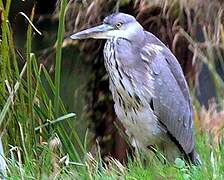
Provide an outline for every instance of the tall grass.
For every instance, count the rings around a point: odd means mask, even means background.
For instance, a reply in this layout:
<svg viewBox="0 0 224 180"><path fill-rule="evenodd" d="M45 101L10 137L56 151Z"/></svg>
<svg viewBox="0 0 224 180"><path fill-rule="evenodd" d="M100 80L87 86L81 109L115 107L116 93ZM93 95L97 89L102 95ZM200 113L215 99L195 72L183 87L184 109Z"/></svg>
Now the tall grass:
<svg viewBox="0 0 224 180"><path fill-rule="evenodd" d="M62 46L64 31L64 24L66 9L67 0L62 0L64 1L61 1L60 15L59 20L59 24L57 37L56 48L56 56L55 79L55 92L54 103L54 107L56 115L60 114L59 113L59 107L60 89L60 84L61 64L62 50Z"/></svg>
<svg viewBox="0 0 224 180"><path fill-rule="evenodd" d="M77 164L81 163L84 156L84 142L81 142L74 126L75 112L67 112L63 102L60 97L60 78L62 54L62 43L64 35L64 19L67 2L66 0L61 0L60 11L60 18L57 38L56 43L56 56L55 81L53 81L51 76L48 71L43 65L38 63L36 56L32 50L32 46L33 28L30 23L32 22L35 12L35 7L33 7L29 20L25 48L24 52L19 52L14 46L14 41L8 17L11 1L6 1L5 7L2 0L0 2L0 8L2 11L2 20L1 29L2 35L0 45L1 56L0 65L0 90L1 94L0 99L0 129L7 166L7 177L26 179L30 177L39 178L43 176L55 176L61 171L60 167L60 163L70 163ZM65 155L64 161L59 159ZM46 89L50 86L50 92ZM21 55L25 53L25 56Z"/></svg>

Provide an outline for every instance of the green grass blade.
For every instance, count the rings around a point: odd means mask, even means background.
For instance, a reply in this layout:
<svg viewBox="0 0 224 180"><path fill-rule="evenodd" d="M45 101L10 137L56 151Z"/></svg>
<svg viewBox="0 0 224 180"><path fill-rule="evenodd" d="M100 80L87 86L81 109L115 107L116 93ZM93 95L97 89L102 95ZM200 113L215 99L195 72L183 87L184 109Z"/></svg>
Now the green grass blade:
<svg viewBox="0 0 224 180"><path fill-rule="evenodd" d="M9 32L7 31L8 21L8 12L10 7L11 1L6 1L6 7L4 7L2 0L0 2L1 16L1 51L0 49L1 55L1 59L0 68L1 72L0 77L0 82L4 82L7 78L9 82L11 79L11 71L10 67L9 70L8 68L10 66L9 55L8 37L7 33L8 34ZM1 87L0 85L0 90L2 95L4 96L6 94L6 90L4 85L2 85ZM8 71L6 70L8 69Z"/></svg>
<svg viewBox="0 0 224 180"><path fill-rule="evenodd" d="M20 83L21 82L17 81L14 87L13 94L10 94L0 114L0 128L1 126L3 121L6 115L6 114L8 111L12 102L12 99L13 97L16 93L19 88L20 84ZM20 78L21 80L23 75L24 75L27 65L28 64L25 64L20 74Z"/></svg>
<svg viewBox="0 0 224 180"><path fill-rule="evenodd" d="M35 130L39 130L39 129L52 124L57 123L64 120L74 117L75 117L75 113L71 113L67 114L56 119L51 121L50 120L46 121L48 122L35 128Z"/></svg>
<svg viewBox="0 0 224 180"><path fill-rule="evenodd" d="M43 69L44 75L48 83L49 87L50 87L53 94L55 97L55 89L56 89L54 84L49 74L44 66L43 65ZM59 98L59 102L60 108L63 113L67 113L66 109L60 97Z"/></svg>
<svg viewBox="0 0 224 180"><path fill-rule="evenodd" d="M67 1L65 0L61 0L60 10L59 21L59 26L57 35L56 50L56 57L55 74L55 90L54 105L55 115L58 116L59 114L59 108L60 90L60 85L61 69L61 65L62 49L62 45L64 34L64 25L65 27L64 23L65 19L66 7Z"/></svg>
<svg viewBox="0 0 224 180"><path fill-rule="evenodd" d="M29 24L27 32L27 36L26 51L27 70L27 79L28 95L28 113L29 117L33 123L33 105L32 88L32 65L31 61L33 58L33 57L31 58L31 52L32 46L31 48L32 38L32 26ZM35 8L34 6L31 13L31 17L30 18L32 22L34 17L34 12Z"/></svg>

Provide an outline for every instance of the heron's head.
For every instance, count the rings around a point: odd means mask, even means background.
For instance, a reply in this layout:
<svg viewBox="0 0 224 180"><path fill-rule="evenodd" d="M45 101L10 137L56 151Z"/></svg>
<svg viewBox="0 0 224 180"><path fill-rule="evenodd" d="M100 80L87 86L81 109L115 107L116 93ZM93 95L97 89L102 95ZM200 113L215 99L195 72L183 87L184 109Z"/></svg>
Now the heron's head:
<svg viewBox="0 0 224 180"><path fill-rule="evenodd" d="M106 17L101 25L96 26L76 33L72 35L71 34L71 39L86 39L90 38L99 39L109 39L114 37L128 39L126 40L133 41L139 41L143 36L144 31L143 30L142 26L138 23L134 17L130 15L122 13L115 13L111 15Z"/></svg>

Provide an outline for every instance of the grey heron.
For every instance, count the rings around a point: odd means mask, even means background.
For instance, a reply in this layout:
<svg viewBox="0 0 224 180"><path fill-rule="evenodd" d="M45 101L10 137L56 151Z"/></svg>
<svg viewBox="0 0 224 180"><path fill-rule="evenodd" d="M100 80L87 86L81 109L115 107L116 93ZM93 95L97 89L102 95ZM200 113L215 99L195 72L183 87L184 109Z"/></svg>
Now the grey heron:
<svg viewBox="0 0 224 180"><path fill-rule="evenodd" d="M193 132L193 109L188 86L181 68L176 58L168 48L155 36L151 33L144 30L142 26L136 20L133 16L122 13L114 13L104 19L103 24L72 34L71 39L85 39L90 38L107 40L104 49L104 59L106 70L109 75L110 87L114 102L114 108L117 116L124 126L128 135L132 141L134 146L145 149L150 146L154 146L160 149L167 159L173 160L177 157L186 157L194 164L199 164L200 160L195 148L195 140Z"/></svg>

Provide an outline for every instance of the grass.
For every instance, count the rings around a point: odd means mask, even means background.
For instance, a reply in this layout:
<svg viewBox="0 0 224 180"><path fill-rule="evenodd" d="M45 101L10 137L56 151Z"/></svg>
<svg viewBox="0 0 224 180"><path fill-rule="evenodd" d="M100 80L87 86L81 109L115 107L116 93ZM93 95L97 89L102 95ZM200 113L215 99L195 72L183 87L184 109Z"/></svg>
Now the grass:
<svg viewBox="0 0 224 180"><path fill-rule="evenodd" d="M0 120L1 138L5 154L4 155L0 145L0 152L4 157L6 168L2 170L2 177L9 179L97 179L169 179L224 179L224 152L222 136L219 130L219 139L215 144L212 140L217 133L209 134L204 128L203 133L197 133L196 143L197 149L201 157L203 164L200 166L189 166L180 159L176 159L175 164L164 164L155 158L149 158L145 154L140 152L140 160L136 158L130 159L124 165L112 158L101 159L100 152L100 148L98 148L98 155L94 158L88 151L88 132L86 132L85 138L81 140L73 123L76 118L75 112L68 112L61 98L60 93L62 45L64 34L64 24L67 0L61 0L58 32L56 43L56 64L54 78L54 82L47 68L43 64L39 64L35 54L32 50L32 27L29 22L27 33L26 54L24 58L15 48L14 45L13 35L8 17L11 1L7 1L6 5L0 0L0 4L2 24L1 25L2 35L0 43L0 66L1 70L0 77ZM208 64L215 80L220 99L224 96L222 91L223 82L215 70L213 61L214 57L212 53L212 44L207 43L205 50L199 50L199 57ZM190 42L193 51L197 44L191 37L183 31L182 33ZM210 119L214 118L213 114L206 112L203 117L207 116ZM35 11L34 7L29 18L32 22ZM207 41L211 43L210 35L208 35ZM220 30L222 35L224 34L220 24ZM20 63L23 67L19 68ZM201 111L200 107L196 110Z"/></svg>
<svg viewBox="0 0 224 180"><path fill-rule="evenodd" d="M56 61L55 78L55 82L53 82L47 70L42 64L38 64L35 55L32 51L32 26L29 24L27 32L27 42L25 48L26 57L23 57L18 51L16 55L16 50L13 45L13 36L10 30L10 24L8 20L8 11L10 7L10 2L9 0L4 8L3 3L4 2L0 1L0 7L3 11L2 18L3 22L1 27L2 31L1 50L1 82L0 86L1 92L1 98L0 105L1 109L0 114L1 136L3 140L4 148L6 153L8 168L8 172L14 171L9 175L11 176L15 170L10 169L10 164L14 164L19 171L20 177L23 177L23 170L29 177L34 172L26 173L26 169L31 168L38 174L36 170L40 170L37 164L40 165L45 162L40 156L45 157L45 152L50 152L49 143L57 137L61 140L59 144L62 146L61 152L66 152L71 159L77 162L80 162L84 156L79 156L87 151L84 148L84 143L79 138L71 120L74 120L75 116L75 112L67 112L60 97L60 83L61 46L63 38L63 26L64 20L62 18L58 32ZM35 12L35 8L34 6L29 20L32 21ZM21 73L19 74L19 61L23 66ZM62 7L66 8L66 1L62 1ZM22 164L26 164L25 169L21 169ZM51 90L47 90L45 83ZM62 8L62 17L64 12Z"/></svg>
<svg viewBox="0 0 224 180"><path fill-rule="evenodd" d="M173 165L169 164L165 165L156 159L150 161L145 157L141 153L141 163L145 160L145 164L140 163L139 161L135 159L134 160L128 159L127 165L123 165L116 160L112 158L106 159L106 164L102 165L104 162L99 158L93 158L89 153L83 162L79 164L68 160L63 162L59 163L60 166L55 173L54 171L55 167L52 167L52 160L53 156L51 151L46 144L41 156L41 165L37 162L33 160L22 165L21 166L11 160L7 162L11 180L12 179L21 179L19 178L28 179L44 179L48 177L53 176L57 179L126 179L184 179L182 180L191 179L223 179L224 166L222 161L224 154L223 149L219 150L213 147L208 147L207 137L199 137L200 142L197 146L203 162L203 166L192 166L190 167L184 163L184 161L177 159ZM79 168L84 168L81 172ZM32 168L37 167L39 168Z"/></svg>

